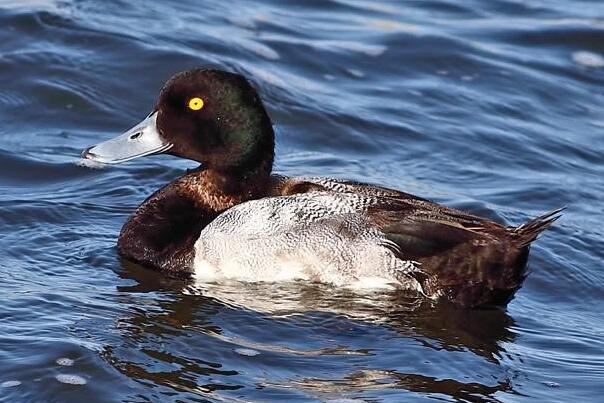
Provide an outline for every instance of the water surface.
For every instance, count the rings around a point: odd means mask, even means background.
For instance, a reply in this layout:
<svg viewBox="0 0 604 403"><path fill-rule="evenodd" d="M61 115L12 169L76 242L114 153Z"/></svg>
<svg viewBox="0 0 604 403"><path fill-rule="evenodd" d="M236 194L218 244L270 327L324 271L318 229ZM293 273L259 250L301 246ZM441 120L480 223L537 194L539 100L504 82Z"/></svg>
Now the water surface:
<svg viewBox="0 0 604 403"><path fill-rule="evenodd" d="M604 285L602 211L604 184L604 6L600 1L560 0L523 2L519 0L465 1L263 1L201 2L197 1L0 1L0 297L0 401L14 402L347 401L600 402L604 375ZM327 287L226 284L196 289L119 260L114 245L123 222L142 199L195 164L166 156L149 157L117 167L94 169L76 164L81 149L129 128L148 113L163 82L173 73L197 66L219 67L249 75L261 93L277 129L278 173L332 176L380 183L515 225L555 207L569 205L563 219L533 246L529 279L506 310L464 311L384 294L360 296Z"/></svg>

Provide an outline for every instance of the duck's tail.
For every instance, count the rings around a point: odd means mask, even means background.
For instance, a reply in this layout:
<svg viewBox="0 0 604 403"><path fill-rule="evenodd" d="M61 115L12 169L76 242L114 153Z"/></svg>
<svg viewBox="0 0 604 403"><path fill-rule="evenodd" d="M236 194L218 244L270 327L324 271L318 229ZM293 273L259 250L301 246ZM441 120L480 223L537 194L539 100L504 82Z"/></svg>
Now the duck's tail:
<svg viewBox="0 0 604 403"><path fill-rule="evenodd" d="M538 238L539 235L553 224L557 220L561 217L561 214L567 207L562 207L546 213L527 222L515 228L510 228L510 231L513 235L518 246L521 247L527 246Z"/></svg>
<svg viewBox="0 0 604 403"><path fill-rule="evenodd" d="M428 276L428 280L424 282L429 296L442 297L464 307L499 306L506 305L522 285L525 278L530 245L538 236L555 222L559 217L564 208L560 208L542 215L518 227L501 228L501 232L492 242L476 243L472 241L464 242L451 249L440 257L435 256L424 258L425 268L432 268L432 276Z"/></svg>

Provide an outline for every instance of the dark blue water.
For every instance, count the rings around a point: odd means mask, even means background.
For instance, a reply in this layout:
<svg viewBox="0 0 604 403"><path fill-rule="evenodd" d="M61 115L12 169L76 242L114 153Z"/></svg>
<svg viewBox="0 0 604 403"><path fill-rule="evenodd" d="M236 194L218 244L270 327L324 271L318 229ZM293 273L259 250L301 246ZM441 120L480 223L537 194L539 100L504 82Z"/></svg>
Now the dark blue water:
<svg viewBox="0 0 604 403"><path fill-rule="evenodd" d="M205 2L201 1L0 1L0 401L14 402L340 401L597 402L604 392L604 230L604 4L600 1L369 1ZM197 66L213 66L247 74L260 90L278 132L278 173L332 176L381 183L515 225L561 204L569 207L562 220L533 246L528 281L505 311L460 311L419 301L400 301L387 294L359 296L325 287L228 284L195 289L118 260L115 248L116 236L129 213L153 191L195 165L165 155L137 160L122 166L98 169L77 165L80 149L120 133L146 115L164 81L173 73Z"/></svg>

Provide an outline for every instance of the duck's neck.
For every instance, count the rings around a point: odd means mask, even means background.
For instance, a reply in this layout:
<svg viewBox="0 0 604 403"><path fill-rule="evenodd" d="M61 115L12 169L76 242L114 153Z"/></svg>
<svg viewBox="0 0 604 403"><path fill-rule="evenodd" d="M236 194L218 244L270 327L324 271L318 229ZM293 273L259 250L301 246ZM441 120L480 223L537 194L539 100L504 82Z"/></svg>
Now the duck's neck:
<svg viewBox="0 0 604 403"><path fill-rule="evenodd" d="M204 208L218 213L245 201L265 196L269 185L273 159L272 155L254 167L241 170L208 168L201 167L189 172L178 180L178 187L184 196L196 200L198 204Z"/></svg>

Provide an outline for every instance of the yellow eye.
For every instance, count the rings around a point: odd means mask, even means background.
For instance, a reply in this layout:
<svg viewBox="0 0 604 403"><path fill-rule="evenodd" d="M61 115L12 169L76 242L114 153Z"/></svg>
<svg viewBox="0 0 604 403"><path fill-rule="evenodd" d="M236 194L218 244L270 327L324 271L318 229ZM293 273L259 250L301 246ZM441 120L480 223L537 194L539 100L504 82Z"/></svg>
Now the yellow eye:
<svg viewBox="0 0 604 403"><path fill-rule="evenodd" d="M202 99L198 97L194 97L189 100L188 105L189 109L197 111L198 110L202 109L204 105L204 103Z"/></svg>

